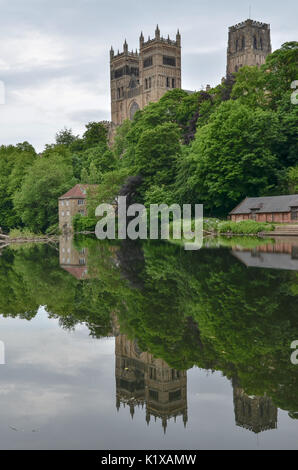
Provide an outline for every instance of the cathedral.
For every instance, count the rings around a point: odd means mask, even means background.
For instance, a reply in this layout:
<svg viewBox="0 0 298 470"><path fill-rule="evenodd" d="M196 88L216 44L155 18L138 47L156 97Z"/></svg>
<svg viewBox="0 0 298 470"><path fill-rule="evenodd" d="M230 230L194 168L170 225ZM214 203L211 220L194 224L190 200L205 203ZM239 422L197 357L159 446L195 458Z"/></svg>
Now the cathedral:
<svg viewBox="0 0 298 470"><path fill-rule="evenodd" d="M157 25L154 38L149 38L146 42L142 32L139 41L139 50L130 51L125 39L123 51L115 53L111 47L110 56L111 98L111 107L112 127L120 126L126 118L132 120L137 110L142 109L151 102L157 102L168 91L176 88L181 89L181 36L178 29L175 40L161 36L160 30ZM270 25L249 19L229 28L229 35L227 57L227 77L237 72L242 66L260 66L265 63L266 58L271 52Z"/></svg>

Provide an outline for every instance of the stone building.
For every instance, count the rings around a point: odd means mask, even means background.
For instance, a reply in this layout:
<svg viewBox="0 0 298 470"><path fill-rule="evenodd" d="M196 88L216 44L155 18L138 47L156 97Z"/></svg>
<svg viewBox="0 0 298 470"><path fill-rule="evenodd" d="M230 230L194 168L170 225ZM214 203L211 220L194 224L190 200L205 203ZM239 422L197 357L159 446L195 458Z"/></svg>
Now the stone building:
<svg viewBox="0 0 298 470"><path fill-rule="evenodd" d="M270 26L269 24L263 23L249 19L245 21L229 28L229 34L227 58L227 76L237 72L242 66L259 66L265 63L267 56L272 52Z"/></svg>
<svg viewBox="0 0 298 470"><path fill-rule="evenodd" d="M273 403L270 397L265 396L261 397L253 396L248 396L244 391L244 390L234 384L234 405L236 425L258 434L265 431L277 429L278 411L276 407Z"/></svg>
<svg viewBox="0 0 298 470"><path fill-rule="evenodd" d="M146 407L146 419L148 426L151 418L161 420L164 432L166 432L168 422L172 417L175 421L181 415L185 426L188 420L187 401L187 372L174 370L170 367L161 359L156 359L149 353L141 351L136 342L130 340L124 335L117 335L116 340L116 404L118 411L121 406L128 407L133 418L137 407Z"/></svg>
<svg viewBox="0 0 298 470"><path fill-rule="evenodd" d="M110 54L111 94L111 103L112 125L116 126L122 124L125 119L132 119L136 111L144 108L149 102L157 102L168 90L176 88L181 88L181 37L178 30L175 41L169 38L163 38L160 33L159 27L157 26L154 38L145 41L142 33L139 40L139 51L129 51L126 39L123 48L123 52L115 54L112 47Z"/></svg>
<svg viewBox="0 0 298 470"><path fill-rule="evenodd" d="M87 209L86 202L87 194L88 190L96 189L98 185L89 185L77 184L65 194L59 198L59 228L63 233L72 231L72 219L76 214L80 214L83 216L87 215Z"/></svg>
<svg viewBox="0 0 298 470"><path fill-rule="evenodd" d="M84 280L90 277L88 270L88 248L79 248L75 247L73 237L72 235L68 236L61 236L59 240L59 259L61 268L66 271L78 280Z"/></svg>

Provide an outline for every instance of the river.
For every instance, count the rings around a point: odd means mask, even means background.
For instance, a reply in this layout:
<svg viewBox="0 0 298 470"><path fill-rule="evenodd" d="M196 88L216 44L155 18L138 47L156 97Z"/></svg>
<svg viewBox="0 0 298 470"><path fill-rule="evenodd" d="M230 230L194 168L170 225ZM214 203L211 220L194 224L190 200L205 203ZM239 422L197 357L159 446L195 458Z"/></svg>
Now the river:
<svg viewBox="0 0 298 470"><path fill-rule="evenodd" d="M0 383L0 449L7 449L245 449L298 449L298 365L293 364L291 343L298 339L298 240L283 238L277 240L235 239L207 240L204 248L196 252L186 252L181 247L164 243L105 243L90 239L61 238L58 245L15 245L2 250L0 258L0 338L5 354L0 357Z"/></svg>

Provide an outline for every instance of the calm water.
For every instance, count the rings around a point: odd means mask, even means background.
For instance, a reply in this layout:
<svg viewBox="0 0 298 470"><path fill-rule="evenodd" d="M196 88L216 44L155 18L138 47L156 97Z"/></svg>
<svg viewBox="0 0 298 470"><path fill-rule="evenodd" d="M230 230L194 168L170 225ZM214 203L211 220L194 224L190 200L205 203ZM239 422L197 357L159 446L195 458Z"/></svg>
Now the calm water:
<svg viewBox="0 0 298 470"><path fill-rule="evenodd" d="M136 244L111 245L88 240L61 239L59 246L16 247L3 250L0 260L0 339L5 345L6 365L0 365L0 449L283 449L296 449L298 445L298 367L291 364L291 342L298 339L298 241L287 239L259 243L254 240L226 240L219 243L211 241L199 252L185 252L178 247L164 244Z"/></svg>

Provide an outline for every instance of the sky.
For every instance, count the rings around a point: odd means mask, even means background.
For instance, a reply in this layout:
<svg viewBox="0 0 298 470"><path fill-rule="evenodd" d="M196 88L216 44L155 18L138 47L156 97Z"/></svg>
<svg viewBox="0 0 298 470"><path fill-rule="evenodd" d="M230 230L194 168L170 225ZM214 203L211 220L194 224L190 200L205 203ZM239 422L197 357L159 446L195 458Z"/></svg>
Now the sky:
<svg viewBox="0 0 298 470"><path fill-rule="evenodd" d="M109 50L112 44L116 51L122 48L126 37L130 50L138 48L140 31L143 31L145 38L154 36L155 27L158 23L162 34L174 38L178 27L182 36L182 88L189 90L197 90L208 84L217 85L225 74L228 27L248 18L250 5L253 19L271 24L273 51L287 41L298 40L298 2L294 0L274 1L270 0L215 0L211 1L199 0L154 0L148 1L138 0L0 0L0 146L28 141L40 152L46 143L54 143L56 132L66 127L71 128L75 134L82 134L86 123L90 121L110 120Z"/></svg>

